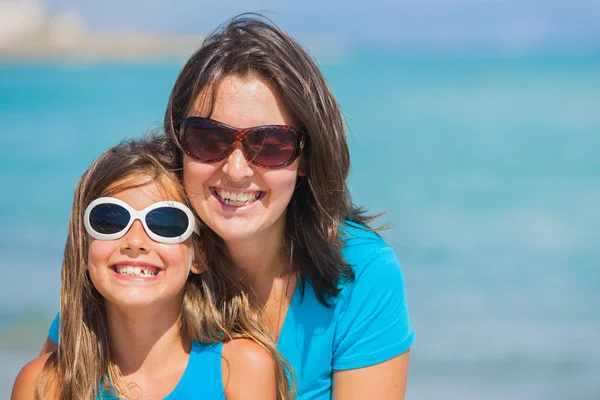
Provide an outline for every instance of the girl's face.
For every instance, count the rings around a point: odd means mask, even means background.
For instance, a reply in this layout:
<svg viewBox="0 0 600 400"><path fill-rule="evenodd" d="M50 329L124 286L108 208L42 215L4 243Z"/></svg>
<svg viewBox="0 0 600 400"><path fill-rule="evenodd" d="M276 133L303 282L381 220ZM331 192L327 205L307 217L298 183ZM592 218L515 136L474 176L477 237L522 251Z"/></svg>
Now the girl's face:
<svg viewBox="0 0 600 400"><path fill-rule="evenodd" d="M304 174L299 168L302 157L298 158L289 166L278 169L268 169L251 164L245 157L240 143L236 143L231 154L223 160L213 163L203 163L184 154L183 167L184 186L194 208L201 219L214 231L228 243L243 242L249 239L258 240L280 246L285 224L285 213L295 188L297 176ZM234 75L226 77L216 89L214 107L210 118L236 128L246 128L263 125L286 125L298 128L274 88L261 78L243 78ZM202 99L201 93L189 109L188 116L203 116Z"/></svg>
<svg viewBox="0 0 600 400"><path fill-rule="evenodd" d="M94 286L109 304L125 307L161 306L171 302L176 307L180 307L190 269L195 273L200 272L192 263L193 246L191 237L181 244L164 244L153 241L146 233L140 221L136 220L124 236L115 240L91 240L88 257L88 270ZM164 195L168 193L176 193L172 184L159 184L147 177L136 177L127 179L131 186L142 183L142 186L123 190L110 196L124 201L135 210L141 210L157 202L169 200L182 201L175 196ZM125 182L115 182L114 186Z"/></svg>

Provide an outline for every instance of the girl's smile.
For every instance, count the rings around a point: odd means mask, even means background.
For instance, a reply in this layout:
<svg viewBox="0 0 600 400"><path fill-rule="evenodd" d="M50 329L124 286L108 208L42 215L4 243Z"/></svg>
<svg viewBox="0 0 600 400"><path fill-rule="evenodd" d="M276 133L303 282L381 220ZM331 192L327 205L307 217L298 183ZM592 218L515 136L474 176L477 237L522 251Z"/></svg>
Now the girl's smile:
<svg viewBox="0 0 600 400"><path fill-rule="evenodd" d="M139 282L157 280L164 270L161 268L151 264L132 261L124 261L113 264L110 268L119 279L141 281Z"/></svg>

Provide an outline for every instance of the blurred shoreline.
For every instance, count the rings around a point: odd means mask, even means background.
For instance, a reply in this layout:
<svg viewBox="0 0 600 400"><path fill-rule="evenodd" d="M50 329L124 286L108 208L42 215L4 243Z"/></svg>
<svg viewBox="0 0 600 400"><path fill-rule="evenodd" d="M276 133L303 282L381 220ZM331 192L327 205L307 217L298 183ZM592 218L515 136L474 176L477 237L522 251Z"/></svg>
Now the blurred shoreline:
<svg viewBox="0 0 600 400"><path fill-rule="evenodd" d="M161 59L186 56L195 50L203 39L202 35L165 35L136 32L90 32L80 14L73 11L51 12L39 1L0 1L0 60L50 60L54 59L99 60L111 59L128 60L144 60Z"/></svg>
<svg viewBox="0 0 600 400"><path fill-rule="evenodd" d="M47 36L29 37L14 41L9 44L0 47L0 60L63 60L67 59L80 60L104 60L108 59L129 60L141 60L168 59L176 57L186 57L197 49L203 38L199 36L164 36L148 35L133 33L129 34L125 33L119 34L118 33L88 35L84 33L68 43L58 42Z"/></svg>
<svg viewBox="0 0 600 400"><path fill-rule="evenodd" d="M59 11L50 9L39 0L0 0L0 61L34 62L71 61L95 62L100 61L160 61L186 58L198 48L205 36L201 34L188 35L134 31L94 31L89 28L81 15L72 10ZM369 52L401 53L407 56L448 56L469 57L473 55L480 57L488 55L508 57L519 57L537 54L557 54L571 56L584 56L600 54L600 45L596 44L556 42L552 44L522 42L479 42L475 40L468 43L450 38L442 42L421 40L409 36L401 40L382 42L359 41L350 43L345 37L331 35L316 35L297 38L321 64L340 64L358 53L368 57Z"/></svg>

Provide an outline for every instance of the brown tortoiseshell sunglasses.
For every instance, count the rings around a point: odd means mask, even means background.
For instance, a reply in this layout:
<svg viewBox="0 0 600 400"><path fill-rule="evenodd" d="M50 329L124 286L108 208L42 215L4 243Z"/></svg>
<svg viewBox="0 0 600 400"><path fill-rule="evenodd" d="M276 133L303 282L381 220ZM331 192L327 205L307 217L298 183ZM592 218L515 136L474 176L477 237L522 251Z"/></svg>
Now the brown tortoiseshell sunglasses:
<svg viewBox="0 0 600 400"><path fill-rule="evenodd" d="M222 160L231 154L235 143L240 142L244 153L249 162L258 166L271 169L282 168L289 165L301 154L305 147L305 134L292 127L284 125L267 125L241 129L237 129L217 121L201 117L188 117L183 122L181 126L182 147L186 154L199 161L207 163L213 163Z"/></svg>

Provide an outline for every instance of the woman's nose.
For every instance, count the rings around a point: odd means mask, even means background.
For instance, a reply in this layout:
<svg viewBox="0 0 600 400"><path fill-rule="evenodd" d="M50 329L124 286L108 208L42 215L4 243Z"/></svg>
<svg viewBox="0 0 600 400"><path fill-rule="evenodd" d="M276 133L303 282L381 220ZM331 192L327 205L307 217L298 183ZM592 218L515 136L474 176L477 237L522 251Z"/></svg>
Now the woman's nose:
<svg viewBox="0 0 600 400"><path fill-rule="evenodd" d="M254 172L250 163L247 159L242 147L240 143L236 143L231 154L227 157L224 165L223 166L223 171L231 181L236 182L241 181L248 177L252 176Z"/></svg>

